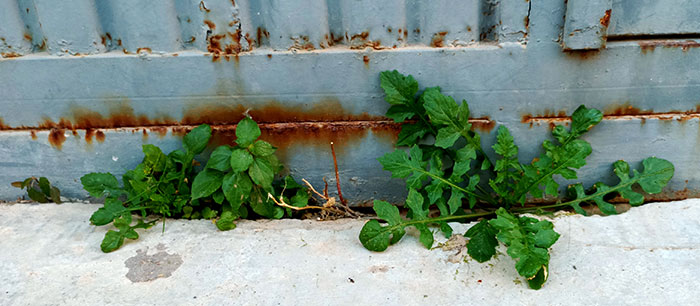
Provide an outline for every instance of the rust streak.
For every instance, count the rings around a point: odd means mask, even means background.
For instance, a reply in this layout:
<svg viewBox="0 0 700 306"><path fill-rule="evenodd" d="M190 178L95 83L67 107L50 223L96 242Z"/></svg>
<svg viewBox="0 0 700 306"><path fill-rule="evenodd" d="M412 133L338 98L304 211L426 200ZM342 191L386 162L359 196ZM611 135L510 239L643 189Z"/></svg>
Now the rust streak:
<svg viewBox="0 0 700 306"><path fill-rule="evenodd" d="M433 37L431 41L431 46L437 48L444 47L444 37L449 33L446 31L441 31L443 32L439 32L433 35Z"/></svg>
<svg viewBox="0 0 700 306"><path fill-rule="evenodd" d="M675 40L647 40L645 41L639 41L638 44L643 52L641 53L646 53L646 51L654 51L655 47L672 48L681 48L681 50L685 52L692 48L696 48L700 47L700 42L693 40L687 40L683 41Z"/></svg>
<svg viewBox="0 0 700 306"><path fill-rule="evenodd" d="M609 10L606 10L604 16L600 18L599 22L603 27L607 28L609 25L611 13L611 9L607 9Z"/></svg>
<svg viewBox="0 0 700 306"><path fill-rule="evenodd" d="M66 139L65 134L65 130L63 129L51 129L50 133L49 134L48 140L50 144L59 150L61 150L62 146Z"/></svg>

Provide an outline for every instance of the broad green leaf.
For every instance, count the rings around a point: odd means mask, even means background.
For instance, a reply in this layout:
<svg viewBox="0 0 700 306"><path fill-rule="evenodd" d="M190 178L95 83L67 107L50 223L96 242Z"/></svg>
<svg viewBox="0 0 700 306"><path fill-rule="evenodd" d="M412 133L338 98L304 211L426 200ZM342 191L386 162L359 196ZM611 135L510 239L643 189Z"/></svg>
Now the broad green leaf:
<svg viewBox="0 0 700 306"><path fill-rule="evenodd" d="M144 166L156 172L162 172L165 168L167 157L163 153L160 148L154 145L150 144L146 144L142 146L142 150L144 154L144 158L142 162Z"/></svg>
<svg viewBox="0 0 700 306"><path fill-rule="evenodd" d="M114 175L110 173L90 173L81 177L81 182L85 190L93 197L99 198L120 188L119 183Z"/></svg>
<svg viewBox="0 0 700 306"><path fill-rule="evenodd" d="M603 115L599 110L586 108L585 106L581 105L576 109L572 115L571 137L575 138L579 137L585 133L589 130L594 126L601 122Z"/></svg>
<svg viewBox="0 0 700 306"><path fill-rule="evenodd" d="M101 250L106 253L111 252L119 248L123 245L125 237L123 233L111 230L109 230L106 234L100 246Z"/></svg>
<svg viewBox="0 0 700 306"><path fill-rule="evenodd" d="M653 194L660 193L673 176L675 170L673 164L666 160L654 157L651 157L644 160L643 163L644 169L642 175L635 170L635 177L639 177L639 184L645 192Z"/></svg>
<svg viewBox="0 0 700 306"><path fill-rule="evenodd" d="M27 193L29 197L29 198L39 203L48 203L49 201L46 196L41 192L34 188L30 187L27 189Z"/></svg>
<svg viewBox="0 0 700 306"><path fill-rule="evenodd" d="M50 196L51 190L51 185L49 181L46 177L40 177L39 180L39 186L42 193L46 196Z"/></svg>
<svg viewBox="0 0 700 306"><path fill-rule="evenodd" d="M401 74L398 71L394 70L392 71L384 71L380 73L380 87L384 90L386 103L387 102L392 105L404 105L412 103L418 90L418 84L411 75L405 76Z"/></svg>
<svg viewBox="0 0 700 306"><path fill-rule="evenodd" d="M453 146L455 142L459 139L460 135L460 131L455 129L453 126L448 126L438 130L438 134L436 136L435 142L435 146L443 148L449 148Z"/></svg>
<svg viewBox="0 0 700 306"><path fill-rule="evenodd" d="M275 174L271 166L267 160L260 158L255 158L253 162L248 170L250 177L255 184L263 187L264 188L270 188Z"/></svg>
<svg viewBox="0 0 700 306"><path fill-rule="evenodd" d="M231 168L232 163L230 160L232 153L231 147L223 145L216 148L212 153L206 165L206 168L214 169L220 171L224 172Z"/></svg>
<svg viewBox="0 0 700 306"><path fill-rule="evenodd" d="M50 197L51 199L54 203L58 204L62 203L61 198L60 200L61 195L60 190L56 187L51 186Z"/></svg>
<svg viewBox="0 0 700 306"><path fill-rule="evenodd" d="M219 230L223 231L227 231L235 228L236 226L234 222L236 220L236 216L231 212L230 211L226 211L224 212L223 212L220 218L216 221L216 225Z"/></svg>
<svg viewBox="0 0 700 306"><path fill-rule="evenodd" d="M224 174L219 171L211 169L205 169L197 174L192 184L192 199L196 199L206 197L212 194L221 187Z"/></svg>
<svg viewBox="0 0 700 306"><path fill-rule="evenodd" d="M471 238L467 244L467 253L473 258L479 262L483 263L491 259L496 253L496 249L498 245L498 241L496 238L497 230L487 222L489 220L483 220L470 228L463 236Z"/></svg>
<svg viewBox="0 0 700 306"><path fill-rule="evenodd" d="M218 204L222 204L225 198L225 196L222 190L223 189L216 189L218 190L214 192L212 196L213 200Z"/></svg>
<svg viewBox="0 0 700 306"><path fill-rule="evenodd" d="M206 124L202 124L189 132L183 139L183 144L185 148L190 154L195 155L200 154L205 148L208 143L211 136L211 127Z"/></svg>
<svg viewBox="0 0 700 306"><path fill-rule="evenodd" d="M256 122L250 118L246 117L237 124L235 132L236 136L236 143L240 146L245 148L252 144L261 134L261 132Z"/></svg>
<svg viewBox="0 0 700 306"><path fill-rule="evenodd" d="M370 220L365 224L361 230L359 235L359 239L364 247L370 251L381 252L387 249L389 245L391 238L391 232L384 227L376 220Z"/></svg>
<svg viewBox="0 0 700 306"><path fill-rule="evenodd" d="M387 202L379 200L375 200L374 203L373 208L376 213L378 217L388 222L390 226L401 224L402 220L397 207ZM422 205L422 200L421 203L415 205Z"/></svg>
<svg viewBox="0 0 700 306"><path fill-rule="evenodd" d="M94 212L90 219L91 223L95 225L100 226L108 224L114 221L114 219L118 217L127 211L123 204L120 200L112 198L106 198L105 201L104 206L100 208Z"/></svg>
<svg viewBox="0 0 700 306"><path fill-rule="evenodd" d="M231 154L230 159L230 165L234 172L241 172L249 169L250 166L253 162L253 158L251 154L247 150L243 149L234 149Z"/></svg>
<svg viewBox="0 0 700 306"><path fill-rule="evenodd" d="M240 206L248 197L253 186L251 181L246 173L234 173L232 172L227 174L223 179L222 186L223 193L227 200L230 204L235 212Z"/></svg>
<svg viewBox="0 0 700 306"><path fill-rule="evenodd" d="M271 145L271 144L267 142L262 140L259 140L254 142L250 152L254 155L257 156L261 157L270 155L274 153L276 149L276 148Z"/></svg>
<svg viewBox="0 0 700 306"><path fill-rule="evenodd" d="M249 204L253 211L259 215L272 219L280 219L284 214L284 210L273 202L268 196L267 191L259 188L254 188L250 195L250 199Z"/></svg>

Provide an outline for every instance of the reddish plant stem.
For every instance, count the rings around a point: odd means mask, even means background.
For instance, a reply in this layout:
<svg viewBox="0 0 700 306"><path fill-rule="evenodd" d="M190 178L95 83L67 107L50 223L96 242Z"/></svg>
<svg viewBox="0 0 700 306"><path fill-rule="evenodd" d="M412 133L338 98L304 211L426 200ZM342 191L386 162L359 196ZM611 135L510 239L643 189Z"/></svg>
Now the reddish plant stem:
<svg viewBox="0 0 700 306"><path fill-rule="evenodd" d="M336 155L333 142L330 142L334 164L336 180L336 182L338 193L339 198L341 203L346 206L347 204L346 200L343 198L341 190L340 183L338 167Z"/></svg>

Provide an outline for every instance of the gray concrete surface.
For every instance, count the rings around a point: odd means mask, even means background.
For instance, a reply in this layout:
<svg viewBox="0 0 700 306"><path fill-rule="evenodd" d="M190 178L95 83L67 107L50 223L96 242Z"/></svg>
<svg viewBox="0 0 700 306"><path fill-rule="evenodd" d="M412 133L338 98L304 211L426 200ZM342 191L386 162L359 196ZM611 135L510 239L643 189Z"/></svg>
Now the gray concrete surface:
<svg viewBox="0 0 700 306"><path fill-rule="evenodd" d="M92 227L87 220L97 206L89 204L0 204L0 305L372 305L697 305L700 293L700 199L648 204L621 215L608 217L561 214L553 220L561 237L551 250L550 280L541 291L529 290L515 271L512 260L503 254L486 264L463 260L464 252L456 238L451 248L426 250L418 242L416 232L411 232L398 244L381 253L366 252L357 239L363 220L319 222L309 220L241 221L234 231L219 232L210 221L168 220L163 234L160 225L141 233L141 238L110 254L103 254L98 247L107 227ZM469 224L454 224L455 230L464 231ZM439 242L445 242L443 235L436 235Z"/></svg>

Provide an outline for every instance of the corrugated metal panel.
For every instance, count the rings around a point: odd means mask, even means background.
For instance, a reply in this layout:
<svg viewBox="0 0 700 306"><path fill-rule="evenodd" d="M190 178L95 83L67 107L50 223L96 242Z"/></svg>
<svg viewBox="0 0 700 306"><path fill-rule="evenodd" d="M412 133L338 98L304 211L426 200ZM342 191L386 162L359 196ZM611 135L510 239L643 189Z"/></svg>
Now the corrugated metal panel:
<svg viewBox="0 0 700 306"><path fill-rule="evenodd" d="M172 150L185 130L203 121L216 125L218 143L231 142L231 127L246 111L263 124L264 136L276 144L292 173L322 185L321 177L334 178L328 142L336 142L345 196L357 204L376 198L400 201L405 191L375 160L392 149L399 126L382 117L388 106L383 100L377 73L391 68L414 75L423 86L441 86L446 93L470 102L475 124L488 133L483 145L490 146L495 124L506 124L519 139L523 163L535 156L550 124L567 122L563 115L572 112L580 103L606 111L605 121L588 137L595 150L581 176L587 184L602 176L610 180L610 164L619 157L634 162L653 154L678 164L676 175L663 197L683 197L700 189L700 163L698 137L700 71L688 68L700 64L699 42L670 37L660 40L617 40L590 51L562 51L567 8L563 1L328 1L194 1L71 1L77 17L63 8L56 11L66 21L54 29L45 29L44 16L41 10L50 1L2 0L0 8L9 8L0 20L0 32L8 43L0 45L4 54L11 46L23 51L0 60L0 155L0 198L11 198L21 193L8 183L28 175L45 175L62 186L68 196L85 196L77 179L89 171L123 172L141 159L140 143L154 143ZM70 41L72 26L82 35Z"/></svg>

